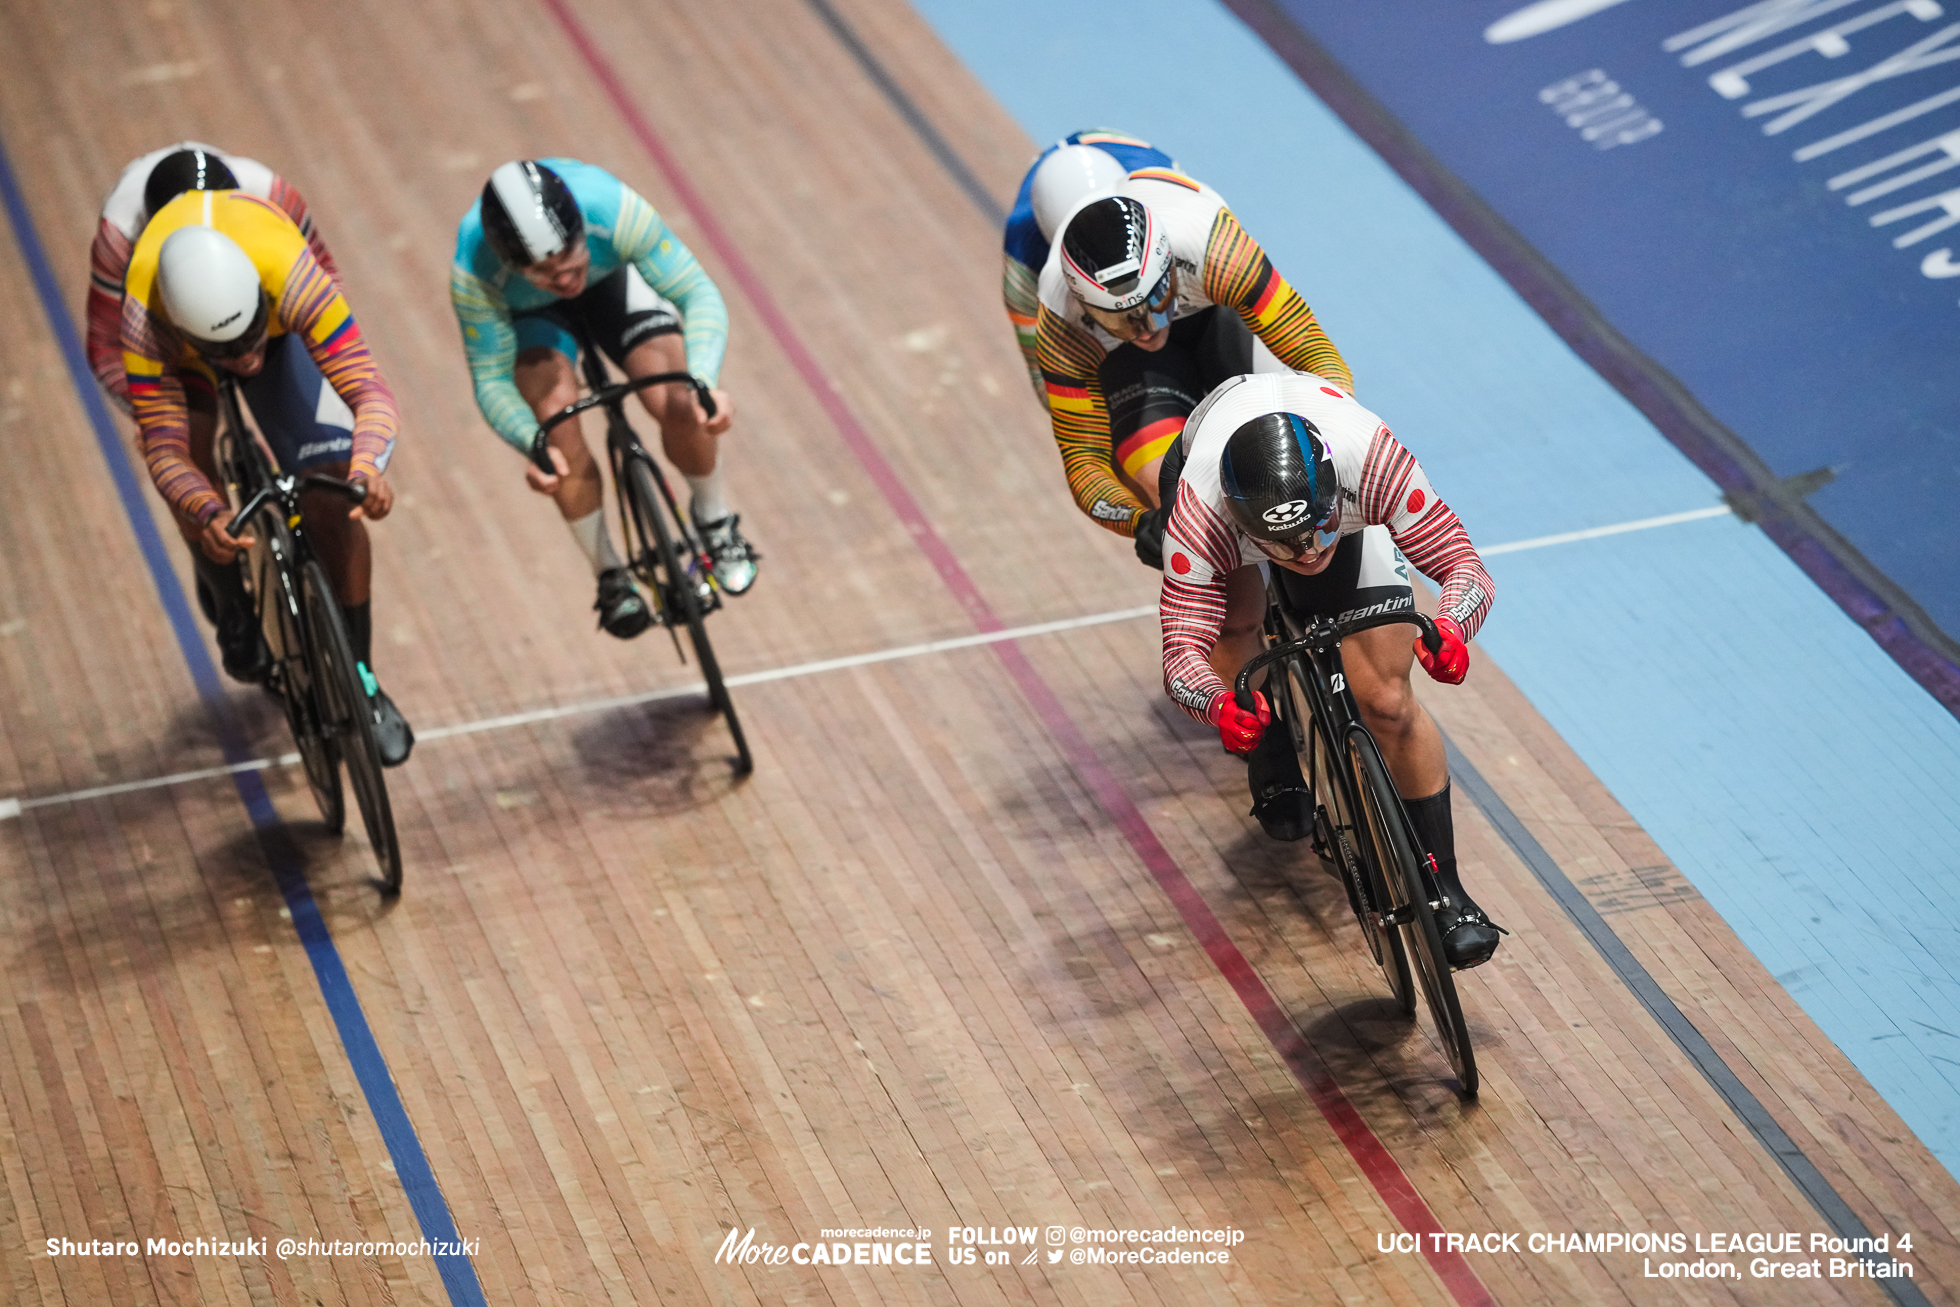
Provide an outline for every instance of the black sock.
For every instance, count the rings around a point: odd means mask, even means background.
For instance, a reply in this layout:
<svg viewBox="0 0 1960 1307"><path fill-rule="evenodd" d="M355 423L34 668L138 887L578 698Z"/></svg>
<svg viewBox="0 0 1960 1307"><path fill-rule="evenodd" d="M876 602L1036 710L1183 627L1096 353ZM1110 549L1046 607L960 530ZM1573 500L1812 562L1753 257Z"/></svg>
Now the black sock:
<svg viewBox="0 0 1960 1307"><path fill-rule="evenodd" d="M346 618L349 636L357 662L372 668L370 657L371 653L372 619L371 600L358 605L343 605L343 612Z"/></svg>
<svg viewBox="0 0 1960 1307"><path fill-rule="evenodd" d="M211 596L216 617L221 618L227 613L247 604L248 599L244 589L242 573L237 563L221 564L210 559L201 548L194 544L190 546L195 573Z"/></svg>
<svg viewBox="0 0 1960 1307"><path fill-rule="evenodd" d="M1422 851L1434 856L1439 887L1454 900L1462 896L1455 853L1450 802L1451 787L1447 780L1444 788L1436 794L1420 799L1404 799L1404 804Z"/></svg>

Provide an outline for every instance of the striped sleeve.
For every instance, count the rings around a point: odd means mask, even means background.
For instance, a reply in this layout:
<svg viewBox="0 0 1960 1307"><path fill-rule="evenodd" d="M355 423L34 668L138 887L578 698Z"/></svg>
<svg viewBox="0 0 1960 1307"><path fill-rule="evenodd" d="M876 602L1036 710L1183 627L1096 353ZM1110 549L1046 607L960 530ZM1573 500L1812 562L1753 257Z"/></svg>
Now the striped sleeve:
<svg viewBox="0 0 1960 1307"><path fill-rule="evenodd" d="M268 199L289 216L305 237L316 259L328 275L338 284L341 280L341 276L325 242L312 220L307 204L298 189L282 177L273 174Z"/></svg>
<svg viewBox="0 0 1960 1307"><path fill-rule="evenodd" d="M692 252L674 235L648 201L622 183L620 204L612 240L619 258L634 264L653 291L675 304L681 313L688 369L711 386L717 383L726 347L729 319L722 295Z"/></svg>
<svg viewBox="0 0 1960 1307"><path fill-rule="evenodd" d="M452 262L450 284L451 303L463 336L465 357L470 370L475 397L482 416L499 437L521 453L528 454L539 423L515 384L516 336L508 309L501 296L459 261Z"/></svg>
<svg viewBox="0 0 1960 1307"><path fill-rule="evenodd" d="M1473 638L1486 617L1494 598L1494 584L1459 518L1435 492L1417 460L1382 426L1377 430L1365 459L1358 493L1360 510L1368 524L1386 524L1402 553L1424 574L1441 585L1438 613L1456 620L1466 640Z"/></svg>
<svg viewBox="0 0 1960 1307"><path fill-rule="evenodd" d="M90 250L90 279L85 303L87 332L86 350L91 368L105 394L126 414L133 413L122 356L121 336L123 284L133 244L112 222L102 219Z"/></svg>
<svg viewBox="0 0 1960 1307"><path fill-rule="evenodd" d="M1037 311L1038 360L1054 435L1074 499L1081 510L1100 525L1121 536L1134 537L1136 519L1146 508L1112 473L1109 419L1097 370L1105 354L1100 345L1042 304Z"/></svg>
<svg viewBox="0 0 1960 1307"><path fill-rule="evenodd" d="M1200 500L1187 483L1181 482L1164 541L1165 568L1159 603L1165 692L1194 718L1215 725L1220 697L1227 689L1208 661L1221 631L1226 611L1227 576L1241 564L1237 536L1233 528Z"/></svg>
<svg viewBox="0 0 1960 1307"><path fill-rule="evenodd" d="M308 248L303 248L284 280L276 307L282 322L300 337L322 375L355 414L348 478L379 475L392 455L399 427L398 406L338 285Z"/></svg>
<svg viewBox="0 0 1960 1307"><path fill-rule="evenodd" d="M202 526L227 508L225 499L196 466L190 455L186 383L209 388L210 378L185 369L166 366L165 360L176 360L185 352L182 340L172 328L151 316L137 296L124 296L121 307L121 352L133 413L139 425L139 441L149 473L161 496L181 516Z"/></svg>
<svg viewBox="0 0 1960 1307"><path fill-rule="evenodd" d="M1046 397L1038 356L1037 324L1038 320L1038 283L1035 273L1011 254L1003 254L1003 299L1029 378L1037 396L1045 405Z"/></svg>
<svg viewBox="0 0 1960 1307"><path fill-rule="evenodd" d="M1292 368L1332 380L1352 393L1354 388L1351 371L1303 299L1275 269L1260 245L1247 234L1228 208L1220 208L1208 239L1203 274L1205 292L1215 303L1231 305L1280 361Z"/></svg>

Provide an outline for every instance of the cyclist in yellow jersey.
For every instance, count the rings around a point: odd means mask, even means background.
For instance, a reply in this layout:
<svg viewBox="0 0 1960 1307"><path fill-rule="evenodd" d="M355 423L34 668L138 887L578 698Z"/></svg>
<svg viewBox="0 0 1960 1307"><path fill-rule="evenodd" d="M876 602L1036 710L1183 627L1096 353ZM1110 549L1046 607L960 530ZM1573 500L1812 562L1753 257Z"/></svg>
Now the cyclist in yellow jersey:
<svg viewBox="0 0 1960 1307"><path fill-rule="evenodd" d="M218 368L233 376L283 471L316 472L366 484L367 497L353 509L331 492L303 492L301 511L348 620L356 656L372 689L377 743L387 765L406 760L414 735L371 671L370 551L364 521L385 518L394 499L383 473L393 453L399 421L396 404L332 275L321 265L299 228L276 206L242 191L187 191L155 212L133 249L125 279L121 336L125 373L148 469L193 551L202 602L216 622L227 671L239 680L262 680L270 664L236 561L252 537L232 537L213 458Z"/></svg>

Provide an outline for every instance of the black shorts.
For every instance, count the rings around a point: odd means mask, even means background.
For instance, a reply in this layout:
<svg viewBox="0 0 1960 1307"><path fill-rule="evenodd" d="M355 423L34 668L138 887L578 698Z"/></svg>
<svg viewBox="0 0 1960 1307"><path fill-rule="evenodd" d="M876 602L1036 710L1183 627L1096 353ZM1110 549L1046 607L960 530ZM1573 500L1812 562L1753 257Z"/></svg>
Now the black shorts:
<svg viewBox="0 0 1960 1307"><path fill-rule="evenodd" d="M1167 344L1153 353L1125 343L1105 356L1098 373L1109 414L1112 464L1133 478L1151 462L1165 454L1202 398L1223 381L1255 370L1255 339L1236 310L1214 305L1173 322Z"/></svg>
<svg viewBox="0 0 1960 1307"><path fill-rule="evenodd" d="M634 265L627 263L588 287L576 297L512 315L518 350L540 347L554 348L576 362L580 339L592 342L617 366L623 369L626 354L649 338L682 332L683 323L676 307L648 286Z"/></svg>

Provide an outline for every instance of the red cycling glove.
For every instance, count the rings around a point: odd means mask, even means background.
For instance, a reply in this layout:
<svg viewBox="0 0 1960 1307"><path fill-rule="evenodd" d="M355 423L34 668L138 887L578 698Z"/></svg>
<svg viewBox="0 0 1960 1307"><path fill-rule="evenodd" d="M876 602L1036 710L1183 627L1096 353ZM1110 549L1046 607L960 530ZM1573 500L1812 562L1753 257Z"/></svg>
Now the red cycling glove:
<svg viewBox="0 0 1960 1307"><path fill-rule="evenodd" d="M1469 661L1467 645L1459 625L1447 616L1436 618L1435 624L1442 641L1440 650L1433 655L1421 637L1416 638L1414 646L1416 656L1427 673L1436 681L1448 684L1460 684L1465 678Z"/></svg>
<svg viewBox="0 0 1960 1307"><path fill-rule="evenodd" d="M1255 712L1248 712L1240 708L1230 691L1221 693L1216 717L1222 743L1227 750L1240 754L1249 753L1257 746L1267 725L1271 720L1271 708L1262 694L1254 690Z"/></svg>

